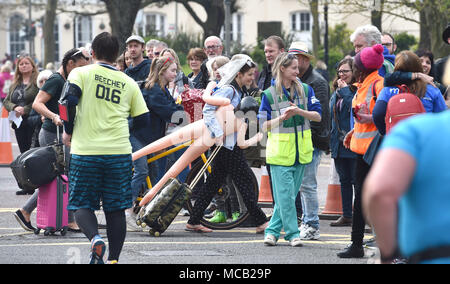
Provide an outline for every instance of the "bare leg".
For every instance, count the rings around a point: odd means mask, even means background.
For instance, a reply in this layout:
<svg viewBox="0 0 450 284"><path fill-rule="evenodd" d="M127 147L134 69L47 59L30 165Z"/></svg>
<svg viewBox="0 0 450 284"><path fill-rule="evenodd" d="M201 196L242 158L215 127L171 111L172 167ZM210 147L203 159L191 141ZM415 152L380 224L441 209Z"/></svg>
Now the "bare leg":
<svg viewBox="0 0 450 284"><path fill-rule="evenodd" d="M132 154L133 161L144 156L151 154L177 144L183 143L191 140L195 140L201 137L208 143L210 134L203 120L199 120L180 129L175 132L164 137L150 144ZM224 131L225 136L238 131L243 123L246 124L243 121L235 117L232 104L225 106L219 107L215 114L218 121ZM259 141L256 138L250 142L247 147ZM245 136L245 128L243 135ZM203 135L207 132L207 136Z"/></svg>
<svg viewBox="0 0 450 284"><path fill-rule="evenodd" d="M201 119L184 127L160 139L133 153L132 157L133 161L142 157L156 152L177 144L183 143L192 140L194 140L202 136L205 131L208 131L205 125Z"/></svg>

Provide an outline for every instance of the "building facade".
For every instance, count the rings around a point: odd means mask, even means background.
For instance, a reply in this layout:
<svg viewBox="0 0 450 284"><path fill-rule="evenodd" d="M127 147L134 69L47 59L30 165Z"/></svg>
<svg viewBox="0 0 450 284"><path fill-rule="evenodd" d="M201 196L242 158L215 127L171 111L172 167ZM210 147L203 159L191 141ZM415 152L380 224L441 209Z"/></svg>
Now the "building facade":
<svg viewBox="0 0 450 284"><path fill-rule="evenodd" d="M313 20L307 1L291 0L238 0L239 11L232 14L231 25L232 32L231 37L234 42L251 47L257 45L258 31L258 23L275 22L279 24L284 35L291 35L294 40L305 41L312 49L312 39L311 35ZM14 59L19 53L33 53L39 62L43 60L45 44L41 30L45 11L45 0L0 0L0 60L7 54ZM95 11L104 9L104 5L98 0L83 0L81 4L76 4L81 1L66 0L58 2L59 8L56 18L54 30L55 40L55 62L60 62L64 52L74 47L84 46L92 41L96 34L105 31L110 31L109 23L110 19L106 13L91 16L85 15L79 15L66 11ZM179 32L198 34L203 32L201 28L194 20L183 5L172 2L163 6L152 4L139 11L135 21L135 32L143 36L152 36L163 37L169 34ZM370 17L363 14L355 14L349 15L335 12L331 4L329 15L329 27L339 23L347 23L347 27L352 30L361 25L370 23ZM418 38L420 25L400 19L386 16L383 19L383 30L396 34L406 30ZM24 36L24 24L30 17L30 10L36 33L31 43ZM193 9L203 21L206 17L206 13L200 5L192 2ZM323 7L319 6L320 24L322 32L324 27L323 14ZM32 2L30 7L24 4Z"/></svg>

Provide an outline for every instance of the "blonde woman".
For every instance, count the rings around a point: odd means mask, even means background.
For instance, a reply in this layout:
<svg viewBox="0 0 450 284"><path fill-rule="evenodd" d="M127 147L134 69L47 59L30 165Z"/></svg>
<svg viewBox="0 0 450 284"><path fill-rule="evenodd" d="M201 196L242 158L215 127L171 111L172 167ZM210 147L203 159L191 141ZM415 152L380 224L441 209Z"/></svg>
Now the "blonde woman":
<svg viewBox="0 0 450 284"><path fill-rule="evenodd" d="M13 79L13 77L11 74L11 69L10 64L5 63L0 69L0 100L3 102L7 95L9 90L9 88Z"/></svg>
<svg viewBox="0 0 450 284"><path fill-rule="evenodd" d="M5 108L10 112L15 111L17 117L22 117L23 121L18 128L13 123L13 126L21 154L30 149L34 131L27 121L29 115L31 111L33 102L39 90L36 84L39 72L32 58L28 56L20 56L17 62L14 78L9 90L9 92L4 101Z"/></svg>
<svg viewBox="0 0 450 284"><path fill-rule="evenodd" d="M296 56L288 53L283 53L275 60L272 70L273 77L271 87L264 91L259 114L260 120L265 121L262 126L263 130L268 132L268 138L266 154L266 161L270 166L272 178L272 185L275 204L273 215L265 232L264 245L275 246L283 228L285 232L285 239L294 247L302 246L300 239L296 213L295 200L301 185L306 164L312 162L313 148L311 134L310 121L321 122L321 108L319 100L315 98L313 89L309 86L300 82L297 78L298 72L298 61Z"/></svg>

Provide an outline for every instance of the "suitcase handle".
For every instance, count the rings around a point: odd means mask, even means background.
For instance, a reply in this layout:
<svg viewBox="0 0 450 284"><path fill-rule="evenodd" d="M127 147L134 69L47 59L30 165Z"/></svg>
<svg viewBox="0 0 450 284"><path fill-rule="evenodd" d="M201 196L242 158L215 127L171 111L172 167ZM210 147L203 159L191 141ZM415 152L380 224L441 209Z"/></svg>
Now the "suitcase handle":
<svg viewBox="0 0 450 284"><path fill-rule="evenodd" d="M190 188L193 189L196 185L200 179L203 174L204 174L206 170L210 165L222 147L224 145L222 144L218 146L217 146L211 154L211 155L205 163L197 175L191 183Z"/></svg>

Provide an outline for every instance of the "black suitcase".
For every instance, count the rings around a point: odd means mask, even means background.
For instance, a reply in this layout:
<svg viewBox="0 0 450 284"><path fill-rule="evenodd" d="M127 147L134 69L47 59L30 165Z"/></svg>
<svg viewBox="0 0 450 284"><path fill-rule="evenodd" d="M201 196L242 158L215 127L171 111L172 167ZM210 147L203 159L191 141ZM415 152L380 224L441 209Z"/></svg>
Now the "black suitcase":
<svg viewBox="0 0 450 284"><path fill-rule="evenodd" d="M62 143L44 147L33 148L21 154L11 163L10 167L15 178L20 188L27 191L39 188L39 187L49 183L55 179L58 175L64 173L64 152Z"/></svg>
<svg viewBox="0 0 450 284"><path fill-rule="evenodd" d="M192 194L192 190L200 179L221 148L221 145L214 150L209 158L192 182L191 185L180 183L177 179L173 178L169 179L160 191L156 195L153 200L143 207L141 209L138 214L136 222L140 226L144 227L148 225L150 228L149 234L157 237L161 234L166 231L169 226L178 214L184 205L190 198Z"/></svg>

